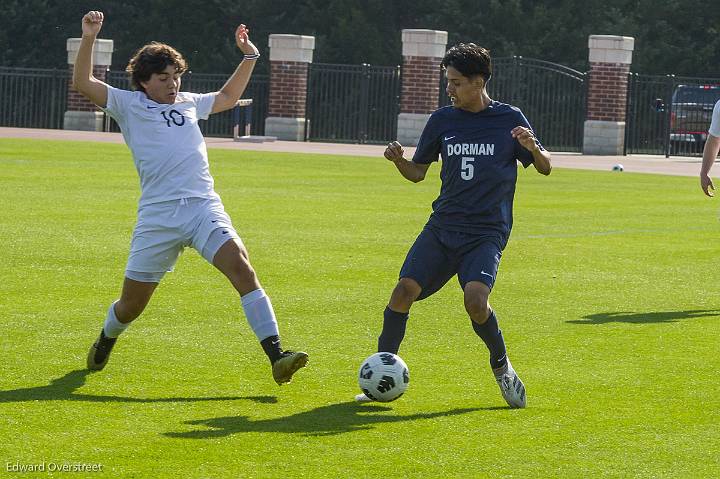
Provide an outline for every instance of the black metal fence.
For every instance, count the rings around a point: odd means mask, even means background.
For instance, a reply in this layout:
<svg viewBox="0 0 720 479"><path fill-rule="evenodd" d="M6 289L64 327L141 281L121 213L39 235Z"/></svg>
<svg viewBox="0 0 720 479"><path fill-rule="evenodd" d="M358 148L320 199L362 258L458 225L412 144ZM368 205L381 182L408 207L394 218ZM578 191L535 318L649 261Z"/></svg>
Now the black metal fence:
<svg viewBox="0 0 720 479"><path fill-rule="evenodd" d="M306 135L308 140L346 142L381 143L395 138L401 86L399 67L380 67L365 65L312 64L309 68ZM678 155L700 155L705 142L714 104L720 97L720 78L704 78L631 74L629 80L625 147L627 153ZM521 107L546 147L553 150L581 151L587 96L585 74L557 64L519 57L494 59L494 75L487 87L492 98ZM70 74L68 70L0 67L0 126L62 129L67 102L67 90ZM262 135L268 108L270 78L266 75L254 75L243 97L252 99L251 134ZM225 83L228 74L187 74L183 76L183 90L203 92L217 90ZM209 121L200 123L203 133L209 136L230 137L233 131L234 113L230 111L209 117ZM106 81L118 88L130 88L126 72L108 71ZM449 104L443 76L439 101L441 106ZM114 121L107 119L107 131L118 131ZM241 119L240 131L244 131L244 115L239 115Z"/></svg>
<svg viewBox="0 0 720 479"><path fill-rule="evenodd" d="M264 119L267 115L269 96L269 75L253 75L242 97L253 99L251 118L251 126L250 133L254 135L264 135ZM219 90L228 79L229 74L200 74L188 72L182 76L182 90L201 93ZM207 121L199 122L201 130L205 136L216 137L232 137L236 117L232 109L210 116ZM107 83L118 88L130 89L130 83L126 72L120 71L108 71L106 79ZM117 124L106 114L106 131L119 132ZM245 115L240 115L240 131L244 131Z"/></svg>
<svg viewBox="0 0 720 479"><path fill-rule="evenodd" d="M312 141L322 141L364 143L382 143L396 138L397 130L397 117L399 113L400 84L400 67L373 66L368 64L358 65L345 65L314 63L309 65L308 76L308 88L306 108L306 139Z"/></svg>
<svg viewBox="0 0 720 479"><path fill-rule="evenodd" d="M0 67L0 126L27 128L40 128L59 129L63 127L63 122L67 101L67 89L70 76L68 70Z"/></svg>
<svg viewBox="0 0 720 479"><path fill-rule="evenodd" d="M493 75L487 86L490 97L498 101L519 107L527 118L544 146L551 150L581 152L583 143L583 130L586 113L587 93L587 75L583 73L562 65L540 60L516 56L514 57L501 57L493 59ZM446 93L446 79L443 74L441 77L439 102L441 107L451 103Z"/></svg>
<svg viewBox="0 0 720 479"><path fill-rule="evenodd" d="M67 105L68 83L71 77L69 70L47 69L35 69L8 67L0 67L0 126L30 128L62 129ZM251 122L251 134L260 135L264 134L264 121L267 114L269 94L269 75L254 75L242 97L253 99ZM206 92L219 90L230 75L224 74L197 74L187 73L183 78L183 90L188 91ZM206 136L232 137L235 118L231 110L211 116L207 122L200 122L200 128ZM129 81L126 73L121 71L108 71L106 77L107 83L116 87L126 89L130 88ZM106 116L105 126L106 131L120 131L114 121ZM241 122L240 131L244 131L245 115L240 115Z"/></svg>
<svg viewBox="0 0 720 479"><path fill-rule="evenodd" d="M720 98L720 78L681 77L672 75L653 75L629 74L628 95L626 121L625 154L652 154L688 156L701 156L711 119L713 107Z"/></svg>

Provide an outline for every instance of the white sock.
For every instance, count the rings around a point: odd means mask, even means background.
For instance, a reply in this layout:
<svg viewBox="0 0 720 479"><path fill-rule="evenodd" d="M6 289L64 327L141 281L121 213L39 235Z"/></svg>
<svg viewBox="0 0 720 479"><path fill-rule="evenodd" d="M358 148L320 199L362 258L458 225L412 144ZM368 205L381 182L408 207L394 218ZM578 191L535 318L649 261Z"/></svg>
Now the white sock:
<svg viewBox="0 0 720 479"><path fill-rule="evenodd" d="M270 300L266 295L263 289L257 289L241 297L242 306L248 322L259 341L271 336L279 335L278 325L276 319Z"/></svg>
<svg viewBox="0 0 720 479"><path fill-rule="evenodd" d="M114 308L116 301L110 305L110 307L108 310L103 329L106 337L110 338L114 338L118 337L121 333L125 331L130 324L131 323L121 323L117 318L115 314Z"/></svg>

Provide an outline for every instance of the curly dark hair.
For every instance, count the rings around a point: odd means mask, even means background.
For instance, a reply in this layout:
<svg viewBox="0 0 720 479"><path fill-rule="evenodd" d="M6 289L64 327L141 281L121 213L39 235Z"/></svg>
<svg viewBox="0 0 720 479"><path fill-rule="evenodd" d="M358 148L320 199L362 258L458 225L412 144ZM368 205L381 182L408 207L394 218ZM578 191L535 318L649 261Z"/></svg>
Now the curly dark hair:
<svg viewBox="0 0 720 479"><path fill-rule="evenodd" d="M167 44L156 42L151 42L138 50L129 61L126 71L130 76L131 85L133 89L145 91L140 82L147 82L153 73L161 73L170 65L175 65L177 74L183 74L187 69L187 64L183 56L175 49Z"/></svg>
<svg viewBox="0 0 720 479"><path fill-rule="evenodd" d="M492 63L489 50L472 43L458 43L447 51L442 60L441 65L444 70L450 67L454 68L464 76L470 78L481 75L486 83L489 81L492 75Z"/></svg>

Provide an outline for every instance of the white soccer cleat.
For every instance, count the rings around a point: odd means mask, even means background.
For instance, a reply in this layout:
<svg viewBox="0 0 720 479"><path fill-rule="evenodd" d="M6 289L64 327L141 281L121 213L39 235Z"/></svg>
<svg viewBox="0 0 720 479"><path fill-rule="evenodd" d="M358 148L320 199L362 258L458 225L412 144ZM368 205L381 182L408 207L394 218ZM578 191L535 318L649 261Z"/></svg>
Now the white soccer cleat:
<svg viewBox="0 0 720 479"><path fill-rule="evenodd" d="M370 402L374 401L373 400L363 393L362 393L355 395L355 401L361 403Z"/></svg>
<svg viewBox="0 0 720 479"><path fill-rule="evenodd" d="M511 408L526 408L526 391L523 383L518 376L508 358L507 371L501 375L496 377L496 381L501 391L503 397L507 403Z"/></svg>

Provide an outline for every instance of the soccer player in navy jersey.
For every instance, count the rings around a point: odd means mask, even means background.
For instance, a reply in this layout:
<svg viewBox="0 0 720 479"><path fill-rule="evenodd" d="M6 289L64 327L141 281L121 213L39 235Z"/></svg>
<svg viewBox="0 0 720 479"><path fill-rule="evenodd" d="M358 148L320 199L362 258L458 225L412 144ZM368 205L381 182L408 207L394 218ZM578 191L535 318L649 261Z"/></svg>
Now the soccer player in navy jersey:
<svg viewBox="0 0 720 479"><path fill-rule="evenodd" d="M439 290L456 274L464 293L464 304L474 330L490 350L490 365L505 400L511 408L524 408L526 404L525 388L509 360L497 317L488 300L495 281L501 256L511 232L513 200L517 178L518 161L526 168L531 165L543 176L551 173L551 156L536 138L528 121L518 108L492 100L485 89L493 70L488 50L472 43L461 43L448 50L441 63L447 78L447 92L453 104L437 110L429 117L412 160L405 159L402 146L396 141L389 144L383 156L393 162L402 176L415 183L423 180L431 164L442 157L440 194L433 204L433 211L427 223L408 253L384 315L383 329L378 340L378 352L397 353L404 336L410 309L414 302L426 298ZM359 394L355 400L368 401L367 395Z"/></svg>

